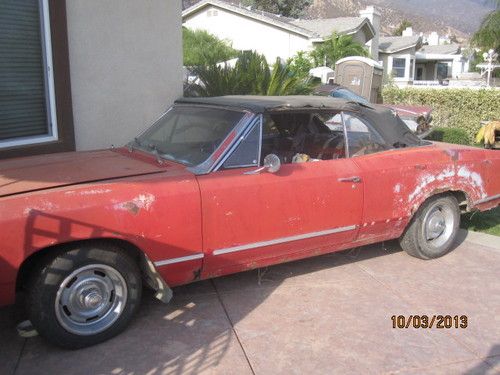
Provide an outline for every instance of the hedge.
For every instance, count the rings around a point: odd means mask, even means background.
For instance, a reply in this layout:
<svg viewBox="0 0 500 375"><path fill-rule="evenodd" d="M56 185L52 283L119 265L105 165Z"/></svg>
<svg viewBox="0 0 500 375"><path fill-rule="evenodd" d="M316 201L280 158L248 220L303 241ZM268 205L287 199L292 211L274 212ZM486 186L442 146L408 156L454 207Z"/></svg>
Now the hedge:
<svg viewBox="0 0 500 375"><path fill-rule="evenodd" d="M454 128L434 127L432 133L429 134L425 139L429 140L449 143L467 145L471 144L470 138L468 134L465 130L458 128Z"/></svg>
<svg viewBox="0 0 500 375"><path fill-rule="evenodd" d="M432 126L440 128L455 128L460 129L466 132L468 136L470 144L473 144L475 135L479 130L481 126L481 121L487 121L496 119L500 119L500 90L490 89L444 89L410 88L385 87L382 92L384 103L391 104L400 104L425 105L434 109L432 113L433 119Z"/></svg>

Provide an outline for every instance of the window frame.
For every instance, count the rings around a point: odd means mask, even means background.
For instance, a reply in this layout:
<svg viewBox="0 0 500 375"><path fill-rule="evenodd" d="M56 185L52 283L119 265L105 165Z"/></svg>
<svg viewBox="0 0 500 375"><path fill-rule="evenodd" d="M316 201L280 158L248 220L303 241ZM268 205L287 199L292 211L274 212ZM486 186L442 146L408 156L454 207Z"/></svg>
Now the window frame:
<svg viewBox="0 0 500 375"><path fill-rule="evenodd" d="M263 119L263 114L261 113L255 115L251 121L249 121L247 125L238 138L226 152L219 162L214 165L216 166L206 173L228 170L232 170L240 168L261 167L262 151ZM259 132L260 134L258 146L258 156L257 163L252 165L237 165L226 168L223 167L224 163L229 159L243 141L248 134L254 130L255 126L259 126ZM341 117L344 139L345 157L340 159L326 160L321 160L321 162L328 162L351 159L353 158L350 153L349 140L346 123L346 115L352 116L360 121L372 132L383 140L384 139L372 124L364 118L351 111L341 111L343 110L337 112ZM315 108L313 109L296 109L285 111L291 113L295 112L306 113L331 113L332 109L323 109ZM357 156L358 157L368 156L391 150L390 146L388 149L375 152L370 154ZM206 174L198 171L195 171L196 174Z"/></svg>
<svg viewBox="0 0 500 375"><path fill-rule="evenodd" d="M220 167L223 170L228 170L240 168L260 167L260 163L262 150L262 135L263 131L262 122L263 121L253 122L249 129L240 137L237 148L236 146L224 161ZM256 154L254 157L257 163L246 164L227 166L225 165L237 151L241 145L254 130L258 130L258 146Z"/></svg>
<svg viewBox="0 0 500 375"><path fill-rule="evenodd" d="M42 53L45 89L45 103L47 116L48 132L47 134L33 136L12 138L5 140L0 140L0 150L13 147L28 145L34 145L42 143L53 142L59 140L59 133L57 117L56 98L55 90L54 67L53 59L51 26L48 0L38 0L40 17Z"/></svg>
<svg viewBox="0 0 500 375"><path fill-rule="evenodd" d="M407 69L406 68L407 58L405 57L399 57L395 56L397 57L393 57L391 67L391 72L395 72L393 73L399 72L402 68L403 75L401 76L394 74L393 75L395 79L405 79L407 76L406 71ZM395 67L395 65L394 65L396 60L402 60L403 62L403 66L401 67Z"/></svg>
<svg viewBox="0 0 500 375"><path fill-rule="evenodd" d="M221 170L231 170L239 168L260 167L260 162L262 150L262 112L252 117L254 118L249 122L244 130L240 134L238 138L228 150L226 150L225 154L216 165L212 169L209 173L214 172ZM231 156L236 150L239 146L252 131L256 127L254 126L259 126L259 148L257 156L257 165L241 166L236 165L229 168L224 168L224 164Z"/></svg>
<svg viewBox="0 0 500 375"><path fill-rule="evenodd" d="M347 111L341 111L341 114L343 125L345 141L346 151L346 159L353 158L355 157L350 154L349 142L349 138L347 134L347 129L345 119L345 115L348 115L354 117L360 121L372 132L383 140L385 141L381 135L369 121L362 117L357 115L353 112ZM389 148L385 150L379 151L373 153L356 156L356 158L360 157L367 156L390 150L392 148L388 146Z"/></svg>

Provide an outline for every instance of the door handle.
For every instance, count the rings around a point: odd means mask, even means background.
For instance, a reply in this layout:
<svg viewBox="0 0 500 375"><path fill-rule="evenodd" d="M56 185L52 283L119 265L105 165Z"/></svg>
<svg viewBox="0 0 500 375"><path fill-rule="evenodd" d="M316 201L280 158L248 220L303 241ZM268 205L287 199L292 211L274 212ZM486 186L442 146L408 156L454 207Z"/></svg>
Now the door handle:
<svg viewBox="0 0 500 375"><path fill-rule="evenodd" d="M352 176L354 177L339 178L338 181L339 182L359 183L362 182L362 179L358 176Z"/></svg>

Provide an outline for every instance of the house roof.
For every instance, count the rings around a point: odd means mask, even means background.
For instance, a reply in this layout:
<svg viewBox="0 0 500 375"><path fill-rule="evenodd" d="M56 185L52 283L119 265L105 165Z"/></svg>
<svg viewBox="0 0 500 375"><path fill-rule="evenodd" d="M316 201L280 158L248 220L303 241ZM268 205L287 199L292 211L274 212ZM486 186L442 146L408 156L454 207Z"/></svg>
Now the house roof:
<svg viewBox="0 0 500 375"><path fill-rule="evenodd" d="M183 21L187 17L208 6L213 6L263 22L274 25L274 26L291 31L304 36L311 37L315 36L313 32L302 28L291 23L293 19L267 12L250 9L251 8L232 4L219 0L202 0L182 12L182 17Z"/></svg>
<svg viewBox="0 0 500 375"><path fill-rule="evenodd" d="M209 6L213 6L257 20L310 38L325 38L330 36L333 31L342 34L352 34L365 26L371 34L367 39L373 38L375 32L369 20L363 17L345 17L326 19L303 20L290 18L275 14L233 4L219 0L202 0L182 12L182 16L183 20L193 14L205 7Z"/></svg>
<svg viewBox="0 0 500 375"><path fill-rule="evenodd" d="M321 38L327 38L334 32L342 34L350 34L357 31L366 25L371 33L371 39L375 34L375 32L372 25L367 18L361 17L338 17L340 18L318 19L305 20L301 19L291 21L292 24L311 31Z"/></svg>
<svg viewBox="0 0 500 375"><path fill-rule="evenodd" d="M446 45L424 45L420 48L418 52L420 53L431 54L459 54L460 52L460 45L456 44L450 44Z"/></svg>
<svg viewBox="0 0 500 375"><path fill-rule="evenodd" d="M379 51L383 53L393 53L397 52L420 45L422 40L420 36L392 36L388 37L380 37L379 42Z"/></svg>

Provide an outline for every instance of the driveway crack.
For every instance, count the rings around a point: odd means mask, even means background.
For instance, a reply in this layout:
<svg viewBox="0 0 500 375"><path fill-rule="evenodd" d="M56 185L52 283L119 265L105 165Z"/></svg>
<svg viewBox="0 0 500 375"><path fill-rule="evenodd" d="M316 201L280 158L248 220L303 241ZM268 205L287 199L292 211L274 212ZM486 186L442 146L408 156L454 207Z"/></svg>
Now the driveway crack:
<svg viewBox="0 0 500 375"><path fill-rule="evenodd" d="M17 372L19 366L27 343L27 339L24 339L24 341L18 356L14 369L12 374L15 375Z"/></svg>
<svg viewBox="0 0 500 375"><path fill-rule="evenodd" d="M231 326L231 328L234 334L243 353L250 370L253 375L255 375L255 372L251 363L248 355L236 330L227 310L225 305L213 279L212 278L211 282L214 289L216 293L218 299Z"/></svg>

